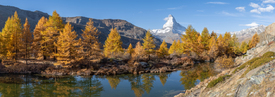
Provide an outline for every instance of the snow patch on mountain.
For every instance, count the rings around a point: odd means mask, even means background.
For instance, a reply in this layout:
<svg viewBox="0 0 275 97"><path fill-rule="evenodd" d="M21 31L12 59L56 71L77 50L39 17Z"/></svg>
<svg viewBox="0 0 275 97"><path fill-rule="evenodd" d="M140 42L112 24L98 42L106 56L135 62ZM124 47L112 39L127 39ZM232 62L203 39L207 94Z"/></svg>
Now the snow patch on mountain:
<svg viewBox="0 0 275 97"><path fill-rule="evenodd" d="M246 29L244 29L240 31L230 32L231 35L236 34L237 37L240 42L246 39L246 38L250 38L251 37L257 32L259 34L265 31L266 26L262 25L258 25L260 26L256 26Z"/></svg>
<svg viewBox="0 0 275 97"><path fill-rule="evenodd" d="M256 26L246 29L244 29L240 31L230 32L230 34L234 35L232 34L236 34L236 36L241 36L253 34L254 35L257 31L258 34L264 32L266 27L267 26L261 25L257 26Z"/></svg>

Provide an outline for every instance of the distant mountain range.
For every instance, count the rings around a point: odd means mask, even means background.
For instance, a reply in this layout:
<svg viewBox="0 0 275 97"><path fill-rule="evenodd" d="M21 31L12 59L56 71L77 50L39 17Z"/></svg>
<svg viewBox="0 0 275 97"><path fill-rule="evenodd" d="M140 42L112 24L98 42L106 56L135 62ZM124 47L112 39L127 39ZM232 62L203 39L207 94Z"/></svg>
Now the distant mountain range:
<svg viewBox="0 0 275 97"><path fill-rule="evenodd" d="M103 45L109 33L112 28L117 28L118 32L120 33L123 44L122 46L126 49L131 42L133 46L139 41L143 42L142 41L142 37L143 39L147 31L144 29L136 26L130 23L125 20L117 19L102 19L104 20L98 19L93 19L94 25L94 26L98 28L98 32L99 30L101 33L99 36L99 40ZM5 25L5 21L9 18L8 17L13 15L16 10L18 14L20 19L21 19L22 25L25 21L25 18L28 18L28 20L31 26L31 30L32 30L36 27L35 26L39 19L43 16L47 18L49 17L49 15L40 11L36 11L32 12L33 11L24 10L14 7L10 6L6 6L0 5L0 26L1 30L4 26ZM76 17L62 17L64 23L69 22L74 26L74 30L80 35L82 33L81 29L84 29L86 24L87 21L88 23L89 18L80 16ZM155 42L157 45L158 46L161 44L161 40L155 38Z"/></svg>
<svg viewBox="0 0 275 97"><path fill-rule="evenodd" d="M164 24L162 29L154 29L150 31L155 37L160 39L172 44L173 41L176 40L181 39L179 38L183 35L181 34L185 34L185 32L186 28L178 23L176 22L175 18L171 15L170 15L166 18L165 19L167 22Z"/></svg>
<svg viewBox="0 0 275 97"><path fill-rule="evenodd" d="M117 28L117 29L121 36L121 39L123 43L123 47L126 48L130 43L134 46L138 41L142 42L142 37L143 39L147 31L144 29L136 26L130 23L125 20L117 19L93 19L94 25L101 33L99 36L99 40L101 43L103 45L110 32L111 28ZM175 39L176 40L180 39L181 35L186 33L185 32L186 28L178 23L177 22L175 18L171 15L170 15L164 20L168 21L164 24L162 29L154 29L150 31L155 37L155 42L158 46L160 45L162 40L165 40L168 44L169 47ZM47 18L50 16L46 13L39 11L32 11L24 10L11 6L6 6L0 5L0 26L1 30L3 28L8 17L13 15L15 11L17 11L20 19L21 19L22 25L25 21L25 17L26 19L27 17L30 24L30 27L32 31L35 27L35 26L39 19L43 16ZM260 26L253 27L246 29L240 31L230 32L231 35L236 34L240 42L244 40L247 40L251 38L256 32L260 34L265 31L266 26L262 25L258 25ZM86 22L88 22L89 18L80 16L76 16L78 17L62 17L64 23L69 22L74 26L74 29L79 35L83 32L80 30L85 28ZM269 29L271 29L270 26Z"/></svg>
<svg viewBox="0 0 275 97"><path fill-rule="evenodd" d="M265 31L266 26L262 25L257 26L246 29L244 29L240 31L230 32L231 35L236 34L237 37L239 42L242 42L244 40L250 40L248 39L252 38L253 35L257 32L259 34L260 34Z"/></svg>

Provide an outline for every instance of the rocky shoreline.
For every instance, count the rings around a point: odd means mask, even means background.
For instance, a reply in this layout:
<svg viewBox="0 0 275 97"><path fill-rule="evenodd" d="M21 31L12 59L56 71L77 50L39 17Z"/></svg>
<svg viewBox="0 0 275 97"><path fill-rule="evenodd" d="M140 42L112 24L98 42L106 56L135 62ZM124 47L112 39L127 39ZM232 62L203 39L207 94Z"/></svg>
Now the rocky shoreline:
<svg viewBox="0 0 275 97"><path fill-rule="evenodd" d="M170 63L166 62L168 61L162 62L147 61L141 62L133 62L132 64L126 63L123 62L123 61L111 59L106 59L99 63L90 65L89 66L85 65L79 65L79 64L68 66L55 66L53 61L42 61L32 60L28 61L28 65L26 65L24 60L18 60L17 62L5 61L0 64L0 73L4 73L23 74L36 74L51 75L55 76L74 75L86 76L91 75L112 75L129 74L133 74L154 73L161 73L177 71L177 70L185 68L192 68L195 62L188 58L174 58L176 59L168 62L172 62Z"/></svg>
<svg viewBox="0 0 275 97"><path fill-rule="evenodd" d="M97 70L93 70L92 68L76 69L73 70L69 68L55 68L51 67L46 69L46 70L41 72L41 74L48 75L60 75L58 76L67 75L79 75L83 76L94 75L112 75L129 74L135 74L152 73L162 73L176 71L180 69L180 67L172 66L162 66L150 68L143 65L139 63L135 63L133 68L126 65L119 65L117 66L113 65L109 65L102 67L101 67Z"/></svg>

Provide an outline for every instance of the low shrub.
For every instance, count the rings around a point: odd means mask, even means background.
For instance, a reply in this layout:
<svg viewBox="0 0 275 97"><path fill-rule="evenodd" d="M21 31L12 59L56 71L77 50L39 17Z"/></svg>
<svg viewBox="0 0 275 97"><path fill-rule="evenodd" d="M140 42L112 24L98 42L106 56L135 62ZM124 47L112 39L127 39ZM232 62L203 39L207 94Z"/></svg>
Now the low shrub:
<svg viewBox="0 0 275 97"><path fill-rule="evenodd" d="M207 88L211 88L215 86L217 84L224 81L225 79L231 77L231 75L224 75L222 76L221 76L218 78L214 80L212 80L212 81L208 83Z"/></svg>
<svg viewBox="0 0 275 97"><path fill-rule="evenodd" d="M227 57L225 54L225 56L217 58L215 62L216 64L217 62L218 66L222 67L223 68L230 68L234 66L234 61L232 57Z"/></svg>

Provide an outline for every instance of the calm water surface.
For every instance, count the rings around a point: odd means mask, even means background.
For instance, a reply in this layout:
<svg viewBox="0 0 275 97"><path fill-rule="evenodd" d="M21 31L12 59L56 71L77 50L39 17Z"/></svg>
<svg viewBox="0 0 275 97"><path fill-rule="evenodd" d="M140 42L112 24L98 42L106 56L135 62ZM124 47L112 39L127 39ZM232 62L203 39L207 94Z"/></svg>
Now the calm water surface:
<svg viewBox="0 0 275 97"><path fill-rule="evenodd" d="M171 97L177 94L183 90L192 88L201 81L217 73L212 69L212 64L208 63L204 63L202 64L197 64L197 66L191 69L187 70L181 70L174 72L169 73L153 74L132 75L132 74L113 76L70 76L56 77L37 75L18 75L4 74L0 74L0 96L3 97L80 97L78 96L85 97L144 97Z"/></svg>

